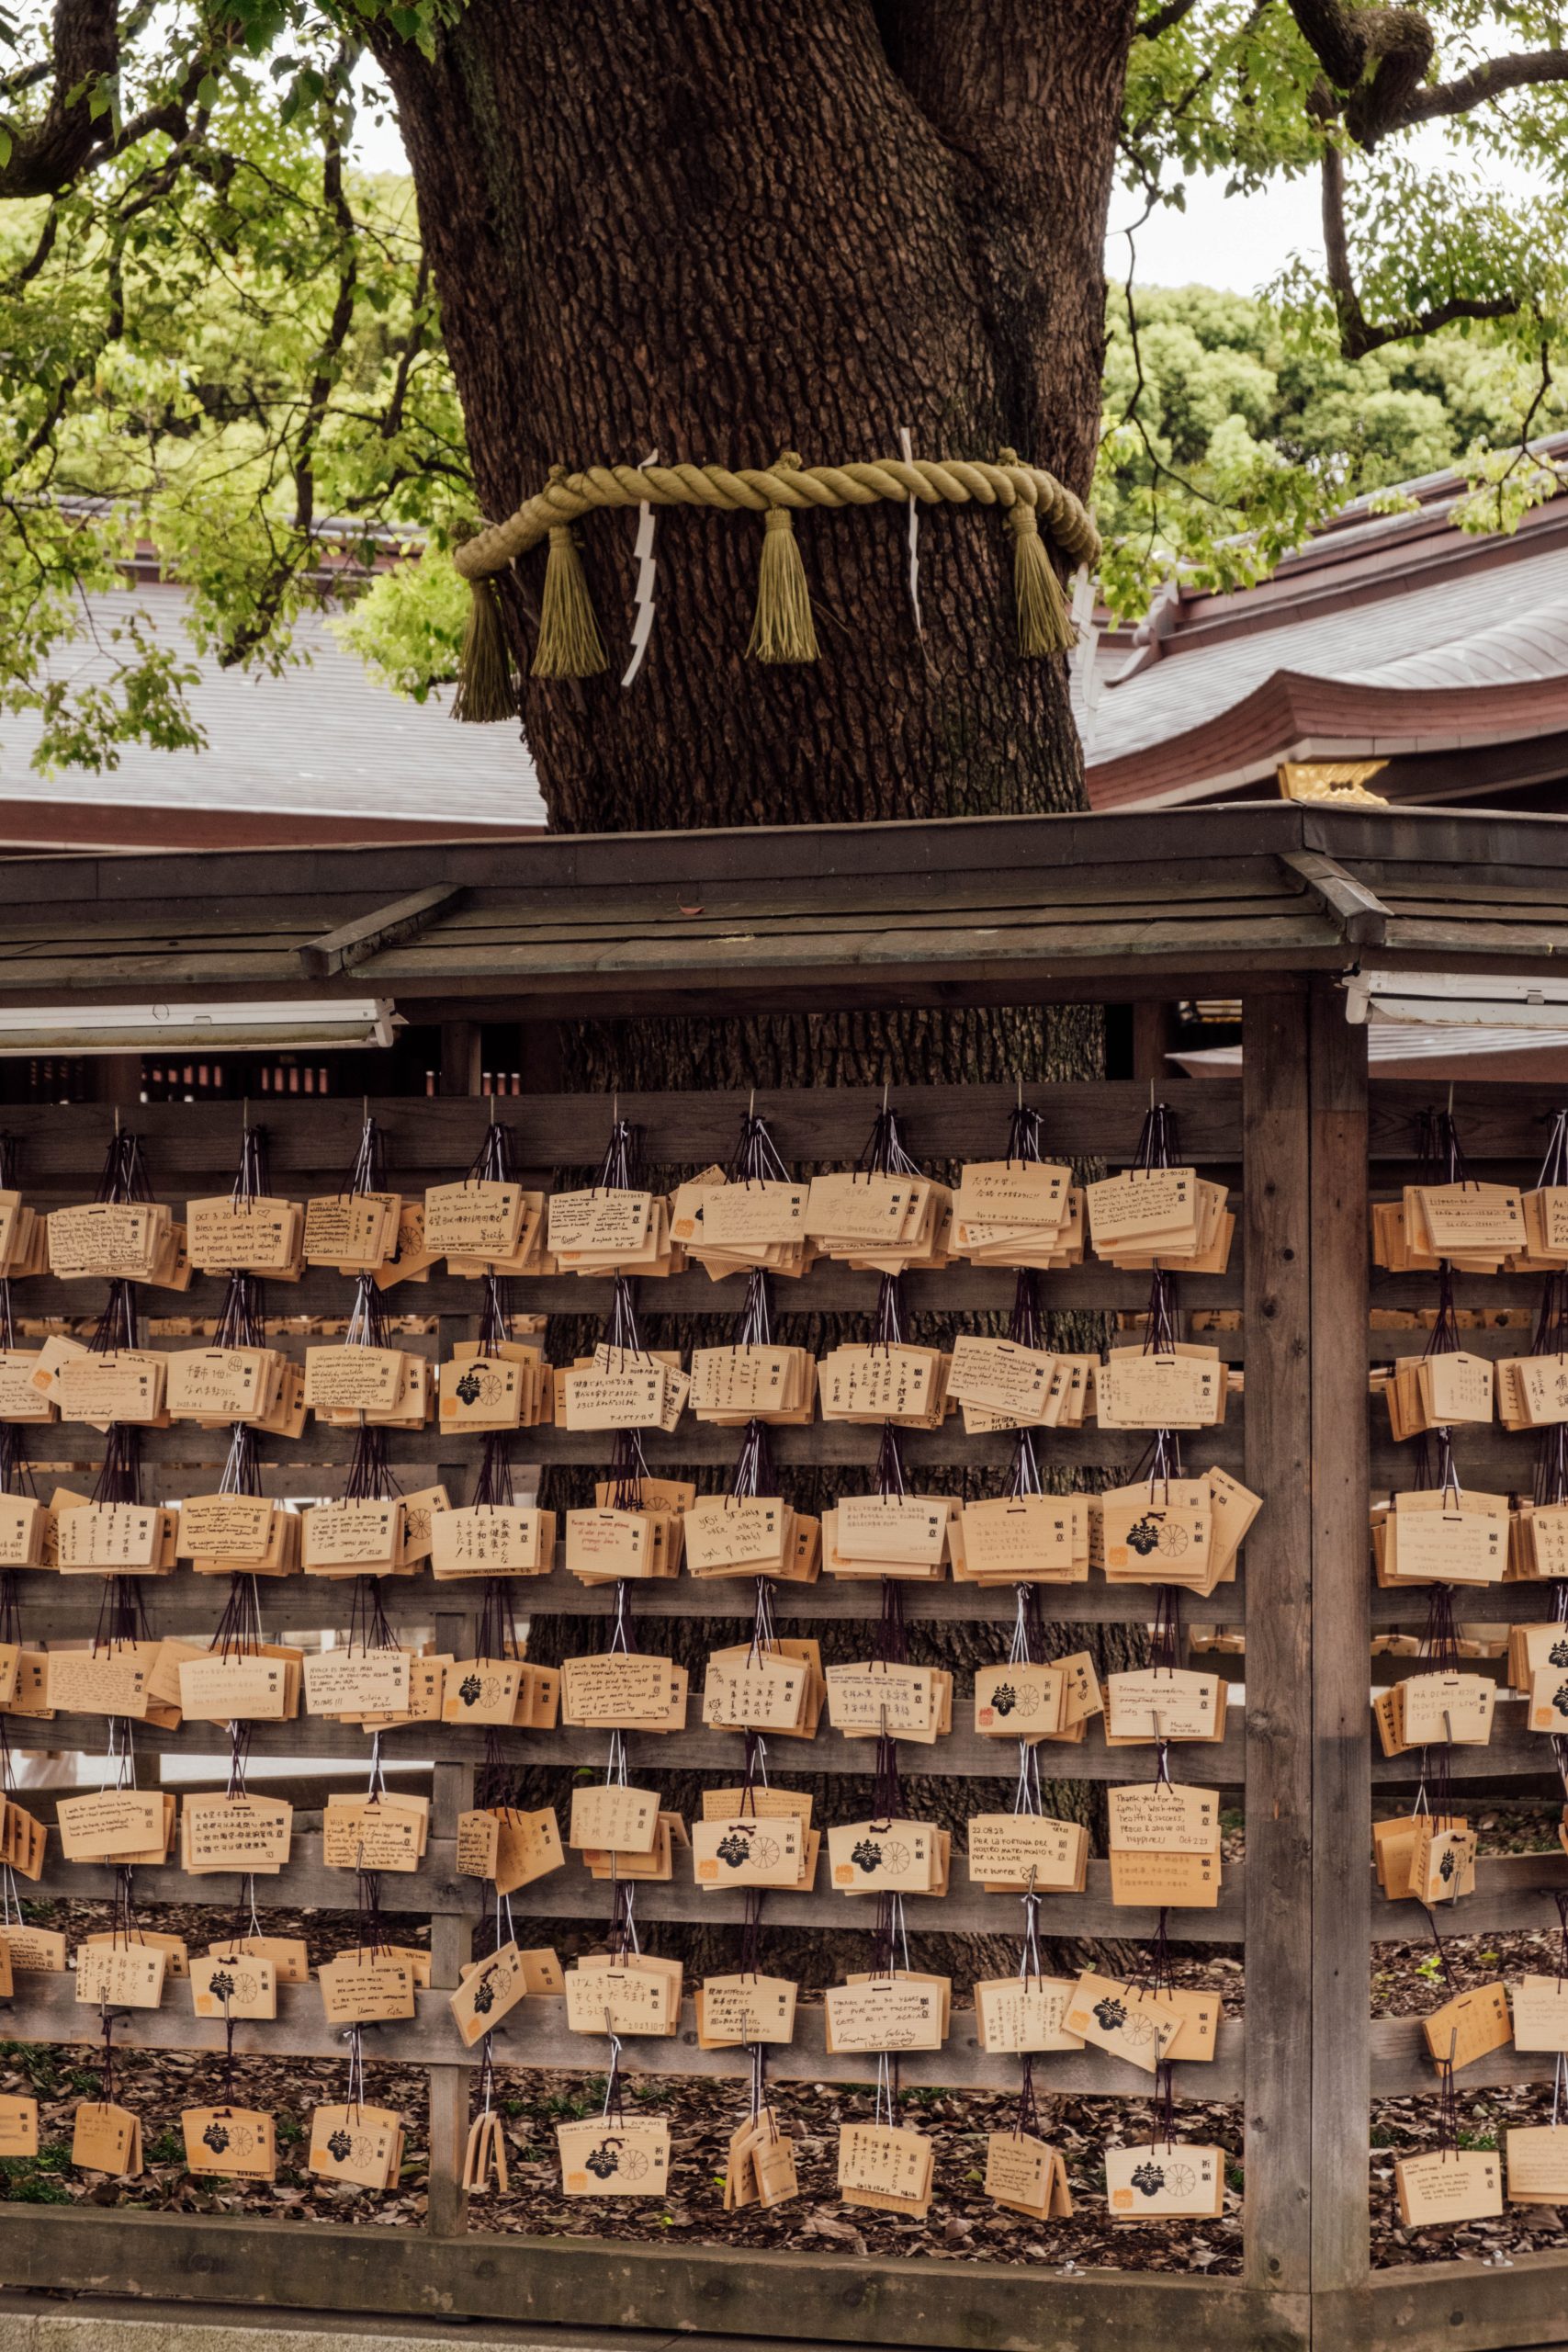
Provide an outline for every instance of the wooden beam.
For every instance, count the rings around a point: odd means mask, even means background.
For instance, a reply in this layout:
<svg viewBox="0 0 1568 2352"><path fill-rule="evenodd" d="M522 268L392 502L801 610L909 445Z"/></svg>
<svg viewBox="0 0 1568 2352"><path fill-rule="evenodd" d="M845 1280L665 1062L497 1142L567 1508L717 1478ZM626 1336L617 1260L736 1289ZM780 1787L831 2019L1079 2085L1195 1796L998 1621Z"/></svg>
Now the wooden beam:
<svg viewBox="0 0 1568 2352"><path fill-rule="evenodd" d="M429 886L376 909L299 947L297 953L303 970L310 978L327 978L359 966L389 947L406 942L423 931L435 913L458 902L466 894L465 886L451 882Z"/></svg>
<svg viewBox="0 0 1568 2352"><path fill-rule="evenodd" d="M1147 1103L1147 1083L1100 1080L1025 1087L1025 1100L1043 1108L1054 1148L1064 1158L1095 1157L1123 1164L1132 1159ZM855 1160L883 1095L880 1087L758 1088L754 1103L789 1160ZM622 1114L645 1127L649 1161L726 1161L750 1096L745 1088L728 1091L622 1092ZM278 1191L299 1193L354 1157L363 1107L358 1097L266 1101L271 1173ZM919 1151L940 1148L942 1156L982 1158L1006 1126L1017 1096L1012 1083L958 1087L894 1086L887 1098ZM427 1182L463 1173L475 1149L473 1109L437 1098L371 1095L368 1108L386 1132L389 1161L401 1179ZM98 1175L114 1122L107 1105L6 1105L6 1126L27 1149L21 1177L28 1191ZM177 1196L182 1180L231 1174L236 1111L231 1103L143 1104L136 1119L154 1183ZM1165 1090L1190 1156L1198 1162L1240 1160L1240 1087L1233 1081L1174 1079ZM583 1147L584 1096L562 1092L524 1097L514 1112L520 1162L539 1171L579 1162ZM661 1281L645 1293L649 1311L671 1287ZM592 1285L583 1283L577 1294L591 1312ZM1111 1269L1090 1269L1096 1279L1117 1280Z"/></svg>
<svg viewBox="0 0 1568 2352"><path fill-rule="evenodd" d="M1370 2233L1366 2170L1369 2116L1369 1989L1371 1775L1368 1402L1364 1357L1346 1339L1366 1329L1368 1314L1368 1182L1365 1030L1351 1028L1335 994L1322 989L1311 1000L1308 1068L1311 1112L1311 1166L1301 1227L1311 1264L1312 1345L1310 1359L1313 1781L1311 1828L1314 1885L1310 2001L1313 2028L1310 2175L1312 2194L1314 2293L1349 2290L1367 2276Z"/></svg>
<svg viewBox="0 0 1568 2352"><path fill-rule="evenodd" d="M284 2226L231 2218L39 2207L0 2203L0 2274L13 2286L143 2296L287 2309L507 2321L515 2326L565 2324L606 2342L638 2315L676 2335L732 2335L750 2344L829 2343L863 2348L985 2346L987 2352L1141 2352L1167 2341L1216 2352L1304 2352L1309 2340L1306 2299L1245 2291L1232 2279L1111 2269L1066 2275L1042 2265L852 2259L819 2251L790 2253L471 2233L462 2239L432 2239L416 2232L378 2227Z"/></svg>
<svg viewBox="0 0 1568 2352"><path fill-rule="evenodd" d="M1339 922L1346 941L1353 944L1375 944L1382 943L1390 913L1373 891L1351 876L1336 859L1318 851L1300 850L1281 853L1280 865L1300 876L1314 898Z"/></svg>
<svg viewBox="0 0 1568 2352"><path fill-rule="evenodd" d="M738 1776L744 1770L745 1736L696 1726L681 1733L630 1735L633 1761L659 1779L665 1768L707 1770ZM355 1725L315 1717L309 1724L256 1722L252 1730L250 1755L298 1757L305 1747L318 1758L366 1758L366 1739ZM1129 1778L1129 1749L1106 1747L1101 1733L1091 1731L1082 1746L1042 1746L1036 1752L1041 1779L1118 1781ZM58 1713L51 1718L19 1716L6 1718L10 1744L18 1750L102 1752L104 1718ZM605 1741L601 1733L574 1730L518 1737L519 1762L603 1770ZM485 1747L480 1728L420 1724L416 1753L437 1761L479 1762ZM942 1771L997 1777L997 1743L956 1724L940 1751ZM865 1752L854 1742L818 1736L801 1764L814 1774L866 1776ZM1240 1785L1244 1739L1234 1712L1223 1741L1203 1746L1204 1780L1230 1788ZM190 1749L188 1734L137 1724L137 1750ZM940 1928L950 1915L952 1898L908 1896L908 1905L936 1903L929 1923Z"/></svg>
<svg viewBox="0 0 1568 2352"><path fill-rule="evenodd" d="M458 2105L450 2086L477 2063L478 2052L465 2052L447 2011L447 1992L435 1986L417 1994L414 2018L386 2021L366 2034L367 2061L422 2064L448 2078L446 2153L456 2144ZM604 2037L570 2031L558 1998L522 2003L495 2030L497 2067L591 2072L604 2065ZM279 1985L276 2019L234 2023L235 2056L338 2058L344 2052L342 2030L325 2020L318 1984ZM953 2009L948 2041L941 2050L905 2052L900 2061L908 2083L983 2089L1010 2098L1017 2089L1017 2067L1011 2059L982 2050L976 2039L974 2010ZM102 2042L102 2019L96 2008L76 2002L73 1975L26 1974L6 2011L6 2027L23 2041L76 2045ZM696 2041L694 2002L687 1998L674 2036L639 2035L625 2064L629 2079L676 2075L726 2080L750 2075L751 2060L743 2047L701 2049ZM161 2009L128 2011L116 2031L116 2048L213 2053L226 2047L221 2019L195 2019L184 1986L172 1984ZM864 2053L827 2052L823 2005L801 2004L793 2041L769 2048L771 2079L865 2084ZM1039 2092L1147 2099L1147 2073L1088 2046L1035 2061ZM1234 2018L1222 2024L1214 2059L1174 2068L1179 2098L1229 2100L1240 2093L1245 2028ZM457 2199L448 2195L444 2226L450 2227ZM233 1913L214 1913L215 1929ZM599 1918L606 1905L601 1887Z"/></svg>
<svg viewBox="0 0 1568 2352"><path fill-rule="evenodd" d="M722 1588L708 1579L645 1579L637 1598L638 1620L696 1617L733 1620L738 1626L752 1623L753 1605L742 1578ZM50 1632L62 1640L90 1638L99 1622L102 1597L90 1588L97 1580L19 1570L21 1606L28 1625L47 1612ZM795 1627L817 1621L874 1622L881 1616L880 1583L858 1579L795 1586L782 1582L769 1595L775 1618ZM1150 1616L1149 1592L1140 1586L1043 1586L1036 1592L1041 1613L1046 1623L1142 1625ZM909 1583L900 1598L907 1620L996 1624L995 1589L977 1586ZM161 1635L209 1632L214 1619L211 1580L183 1566L158 1579L154 1604ZM604 1589L583 1584L558 1564L552 1573L529 1579L518 1603L530 1613L604 1618ZM419 1623L444 1606L478 1606L479 1579L441 1581L420 1573L400 1577L396 1593L399 1613ZM287 1623L296 1629L343 1628L346 1608L341 1586L324 1579L298 1578L289 1585ZM1230 1627L1245 1621L1245 1576L1203 1600L1202 1622ZM1506 1589L1514 1615L1539 1614L1541 1602L1527 1587ZM397 1456L397 1475L410 1487L434 1483L436 1476ZM280 1473L280 1487L297 1491L313 1477L309 1465ZM466 1491L465 1474L459 1474L448 1490ZM1489 1594L1489 1615L1503 1615Z"/></svg>
<svg viewBox="0 0 1568 2352"><path fill-rule="evenodd" d="M1304 2293L1310 2283L1311 2213L1302 2175L1308 2130L1314 2032L1310 2001L1312 1876L1308 1829L1312 1785L1310 1635L1313 1613L1307 1498L1309 1430L1304 1376L1310 1351L1310 1266L1301 1222L1308 1187L1307 1012L1305 996L1245 1000L1243 1063L1246 1382L1245 1479L1265 1504L1247 1543L1246 1763L1247 2043L1246 2100L1246 2278L1254 2288Z"/></svg>
<svg viewBox="0 0 1568 2352"><path fill-rule="evenodd" d="M1568 2295L1568 2256L1515 2252L1498 2267L1474 2260L1404 2264L1372 2272L1362 2285L1325 2292L1314 2304L1313 2352L1369 2352L1369 2347L1400 2346L1400 2352L1490 2352L1490 2348L1536 2346L1562 2352Z"/></svg>

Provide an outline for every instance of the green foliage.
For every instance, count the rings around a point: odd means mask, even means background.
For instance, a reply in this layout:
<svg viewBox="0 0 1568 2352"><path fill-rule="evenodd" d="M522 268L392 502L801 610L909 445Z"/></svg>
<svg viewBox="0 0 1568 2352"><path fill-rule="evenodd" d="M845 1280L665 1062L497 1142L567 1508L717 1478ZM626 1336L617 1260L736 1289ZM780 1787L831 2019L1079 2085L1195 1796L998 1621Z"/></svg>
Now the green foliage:
<svg viewBox="0 0 1568 2352"><path fill-rule="evenodd" d="M358 74L358 32L378 15L427 51L460 0L347 0L330 9L301 0L240 0L219 14L191 4L130 12L138 31L114 82L87 95L102 141L61 193L15 196L11 187L51 97L47 78L13 96L0 73L0 121L11 148L1 163L0 384L10 427L0 461L0 710L34 713L41 730L35 765L111 771L130 740L174 749L201 741L189 708L190 644L160 632L125 582L128 562L151 549L187 584L196 648L221 662L275 670L297 658L292 633L300 613L361 583L398 533L446 535L471 509L462 430L407 182L355 175L344 161L356 106L386 103ZM25 65L49 53L42 0L21 15L16 47ZM111 594L95 612L86 664L83 597ZM446 658L432 607L426 669Z"/></svg>
<svg viewBox="0 0 1568 2352"><path fill-rule="evenodd" d="M437 554L428 559L407 561L381 573L334 625L334 632L390 688L419 702L426 700L434 683L454 675L468 612L470 593L443 555Z"/></svg>
<svg viewBox="0 0 1568 2352"><path fill-rule="evenodd" d="M42 2142L36 2156L0 2159L0 2191L6 2201L55 2204L72 2202L71 2193L59 2176L72 2170L70 2143L65 2142Z"/></svg>
<svg viewBox="0 0 1568 2352"><path fill-rule="evenodd" d="M1118 611L1136 613L1173 565L1196 585L1228 586L1261 578L1308 529L1344 502L1450 467L1465 467L1475 488L1460 518L1469 528L1508 528L1557 481L1551 467L1520 459L1519 436L1540 389L1540 368L1495 328L1467 333L1458 325L1347 360L1326 322L1304 323L1273 300L1192 287L1134 288L1134 334L1123 289L1113 290L1108 318L1104 435L1095 488L1096 514L1109 541L1106 584ZM1565 405L1553 390L1534 410L1531 432L1561 428Z"/></svg>
<svg viewBox="0 0 1568 2352"><path fill-rule="evenodd" d="M8 2072L19 2072L26 2081L30 2094L36 2098L51 2098L58 2094L61 2082L59 2053L51 2046L0 2041L0 2067Z"/></svg>
<svg viewBox="0 0 1568 2352"><path fill-rule="evenodd" d="M322 605L379 678L417 698L451 673L466 612L442 554L473 518L463 429L408 183L355 173L346 160L356 110L388 103L362 70L366 36L391 34L428 59L467 0L169 0L123 9L85 74L55 74L59 28L98 19L77 0L14 0L0 8L0 390L10 426L0 457L0 713L26 714L39 732L34 764L112 773L127 742L195 746L190 644L158 630L130 582L132 559L151 554L188 585L195 647L216 662L275 670L298 659L296 623ZM1134 40L1120 145L1127 183L1149 206L1180 209L1194 174L1250 192L1282 177L1320 179L1344 226L1332 274L1293 261L1261 302L1191 288L1136 295L1112 288L1099 507L1110 542L1103 581L1114 607L1131 613L1173 569L1201 585L1258 579L1341 500L1458 460L1473 484L1462 526L1509 529L1559 479L1519 444L1562 421L1552 369L1563 332L1568 170L1559 17L1539 0L1450 0L1430 9L1427 74L1396 85L1361 44L1377 11L1238 0L1143 1L1154 35ZM1507 52L1548 58L1489 94L1474 69ZM377 570L408 542L432 557Z"/></svg>

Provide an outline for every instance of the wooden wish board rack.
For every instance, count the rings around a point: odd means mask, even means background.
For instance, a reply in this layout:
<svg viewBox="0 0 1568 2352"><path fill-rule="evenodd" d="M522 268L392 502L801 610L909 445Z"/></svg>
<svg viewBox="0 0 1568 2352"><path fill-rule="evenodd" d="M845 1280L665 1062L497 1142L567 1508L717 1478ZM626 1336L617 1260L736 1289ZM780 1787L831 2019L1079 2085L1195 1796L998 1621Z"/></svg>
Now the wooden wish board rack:
<svg viewBox="0 0 1568 2352"><path fill-rule="evenodd" d="M245 2096L245 2061L263 2052L333 2068L309 2161L372 2200L395 2178L404 2121L376 2084L383 2062L429 2071L430 2194L423 2228L0 2203L0 2265L13 2285L614 2329L686 2321L702 2335L877 2346L1156 2341L1179 2327L1214 2347L1552 2341L1565 2278L1548 2249L1491 2266L1457 2233L1495 2204L1555 2196L1550 2139L1490 2151L1466 2102L1490 2084L1538 2085L1549 2108L1558 2052L1551 1962L1458 1988L1437 1984L1427 2015L1370 2020L1377 1943L1427 1935L1424 1903L1459 1959L1467 1941L1554 1928L1568 1854L1504 1856L1466 1846L1483 1805L1554 1788L1554 1504L1537 1486L1556 1373L1545 1261L1517 1248L1507 1201L1409 1204L1416 1248L1386 1263L1406 1192L1479 1184L1518 1194L1527 1245L1552 1114L1551 1090L1460 1084L1451 1102L1467 1175L1433 1170L1422 1114L1448 1090L1371 1085L1340 981L1392 867L1325 876L1315 844L1363 821L1227 812L1250 846L1168 924L1139 899L1145 969L1127 968L1133 917L1105 914L1084 876L976 876L958 900L987 918L961 986L970 1002L1134 999L1145 1073L1134 1082L1032 1083L1021 1105L1038 1120L1036 1154L1012 1149L1016 1085L893 1087L911 1173L888 1153L882 1223L844 1179L885 1108L882 1088L595 1097L540 1091L497 1105L512 1154L465 1198L490 1115L461 1055L440 1099L387 1095L365 1104L381 1140L347 1197L363 1106L335 1100L268 1104L260 1329L152 1330L172 1317L215 1322L232 1295L208 1210L59 1229L76 1272L51 1273L33 1219L96 1204L115 1113L109 1102L5 1114L17 1327L0 1371L0 1420L16 1423L40 1494L0 1495L0 1539L16 1605L11 1747L105 1752L111 1708L131 1715L135 1755L223 1754L239 1708L251 1761L305 1757L330 1767L320 1819L97 1802L40 1851L19 1791L5 1848L23 1894L85 1899L109 1929L120 1871L144 1905L211 1905L189 1979L113 1946L57 1956L17 1944L6 2032L18 2041L96 2044L111 2003L117 2043L211 2053L231 2032L235 2089L204 2075L187 2165L204 2181L266 2177L267 2122ZM733 2202L788 2210L794 2085L873 2083L895 2053L902 2095L837 2151L848 2215L941 2211L942 2132L908 2094L927 2086L1016 2095L1030 2055L1039 2127L996 2136L985 2195L1041 2233L1027 2266L727 2248L721 2190L701 2245L611 2235L677 2150L637 2105L582 2120L556 2152L571 2234L494 2228L500 2152L483 2104L487 2039L497 2067L726 2077L746 2123L750 2034L766 2036L766 2103L729 2152ZM1000 1935L1017 1951L1032 1890L1041 1936L1234 1952L1244 1962L1246 2015L1184 2015L1155 1969L927 1983L921 1941L937 1932ZM1141 2217L1200 2232L1218 2195L1244 2215L1237 2276L1066 2268L1054 2259L1065 2194L1101 2201L1129 2244ZM353 1910L358 1861L374 1871L381 1940L365 1967L299 1976L295 1954L224 1954L246 1866L268 1906ZM153 1204L221 1204L234 1186L238 1105L124 1104ZM478 973L491 921L481 871L457 942L368 918L320 986L383 984L411 1001L421 957ZM1369 2124L1376 2102L1412 2099L1428 2128L1399 2185L1422 2259L1375 2269L1370 2260ZM1165 999L1241 989L1241 1073L1196 1082L1149 1058ZM757 1976L737 1984L659 1966L678 1924L763 1923ZM768 974L716 970L725 923L716 867L677 891L720 1014L770 1001ZM802 1998L765 1955L769 1927L864 1939L828 2001ZM581 1360L486 1342L485 1265L502 1265L516 1314L575 1317ZM581 1774L554 1808L490 1805L487 1753ZM775 1152L753 1199L681 1193L702 1170L728 1167L750 1109ZM1105 2149L1063 2179L1050 2137L1055 2093L1105 2102ZM1145 1668L1086 1677L1098 1628L1177 1626ZM125 2099L81 2118L83 2162L121 2170L136 2159ZM373 1738L387 1764L434 1759L429 1807L370 1804ZM726 1636L682 1677L649 1670L676 1620L720 1620ZM805 1363L761 1320L741 1329L760 1265L776 1319L821 1317L822 1343ZM798 963L792 1003L869 1001L872 982ZM564 1620L566 1667L507 1654L506 1624ZM983 1629L987 1662L931 1674L929 1628ZM128 1609L108 1622L133 1648L95 1661L106 1580L136 1587L146 1632ZM569 1470L556 1524L494 1464ZM1105 1815L1084 1841L1055 1817L1061 1783L1098 1784ZM214 1638L236 1562L254 1566L260 1614ZM920 1776L987 1783L923 1822L908 1790ZM1055 926L1027 973L997 970L1010 923ZM1437 1488L1414 1465L1425 1433L1450 1430L1457 1487ZM637 1923L638 1966L582 1967L606 1951L614 1905ZM1225 2104L1242 2129L1220 2170L1193 2114ZM1471 1564L1446 1619L1413 1572ZM1458 1346L1433 1349L1440 1236ZM641 1144L594 1193L616 1111ZM133 1284L130 1317L86 1348L114 1283ZM1197 893L1210 871L1197 829L1170 888ZM254 1476L232 1476L234 1416L250 1405ZM41 1353L47 1317L102 1361ZM545 1922L585 1930L587 1953L549 1954ZM1138 889L1167 853L1135 819ZM931 1001L912 965L876 1001ZM428 1983L398 1923L429 1919ZM26 2154L28 2117L0 2114L4 2152ZM491 1951L497 1884L509 1905L507 1951ZM358 2091L347 2059L358 2022L367 2063ZM1149 2123L1151 2089L1168 2087L1169 2123Z"/></svg>

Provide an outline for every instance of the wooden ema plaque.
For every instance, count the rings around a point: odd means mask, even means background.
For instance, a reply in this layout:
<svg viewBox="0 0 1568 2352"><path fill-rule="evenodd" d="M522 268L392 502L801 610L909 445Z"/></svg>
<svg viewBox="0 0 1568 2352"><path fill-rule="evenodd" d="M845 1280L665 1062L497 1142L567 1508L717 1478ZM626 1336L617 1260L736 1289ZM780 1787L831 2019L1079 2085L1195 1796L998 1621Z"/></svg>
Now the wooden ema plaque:
<svg viewBox="0 0 1568 2352"><path fill-rule="evenodd" d="M1395 2185L1402 2223L1408 2228L1499 2216L1503 2208L1502 2163L1497 2152L1449 2149L1397 2160L1394 2166Z"/></svg>
<svg viewBox="0 0 1568 2352"><path fill-rule="evenodd" d="M1105 2150L1107 2195L1110 2212L1122 2220L1161 2220L1174 2218L1213 2218L1224 2211L1224 2154L1217 2147L1179 2143L1156 2143Z"/></svg>
<svg viewBox="0 0 1568 2352"><path fill-rule="evenodd" d="M663 2197L667 2188L671 2152L670 2127L665 2121L641 2119L606 2119L599 2122L563 2123L556 2127L563 2192L572 2198Z"/></svg>

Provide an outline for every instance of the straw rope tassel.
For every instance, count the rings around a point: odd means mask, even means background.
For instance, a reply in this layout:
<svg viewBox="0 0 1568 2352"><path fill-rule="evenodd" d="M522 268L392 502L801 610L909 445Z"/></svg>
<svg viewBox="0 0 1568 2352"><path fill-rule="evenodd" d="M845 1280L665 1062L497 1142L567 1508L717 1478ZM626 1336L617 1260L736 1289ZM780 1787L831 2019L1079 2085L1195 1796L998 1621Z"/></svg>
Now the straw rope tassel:
<svg viewBox="0 0 1568 2352"><path fill-rule="evenodd" d="M470 723L495 723L511 719L517 715L517 699L494 576L470 580L470 605L460 653L452 715L456 720Z"/></svg>
<svg viewBox="0 0 1568 2352"><path fill-rule="evenodd" d="M819 658L806 574L788 505L770 505L763 514L764 536L759 569L758 594L752 628L746 655L767 663L805 663ZM796 452L784 452L776 462L775 472L798 471L803 462Z"/></svg>
<svg viewBox="0 0 1568 2352"><path fill-rule="evenodd" d="M609 666L571 527L559 523L551 527L541 610L539 637L532 669L533 676L544 678L581 678L602 673Z"/></svg>
<svg viewBox="0 0 1568 2352"><path fill-rule="evenodd" d="M1068 650L1078 641L1066 594L1040 533L1037 508L1018 498L1007 510L1008 525L1014 537L1014 590L1021 655L1029 658ZM998 454L1003 466L1018 464L1016 452L1005 448Z"/></svg>
<svg viewBox="0 0 1568 2352"><path fill-rule="evenodd" d="M750 512L765 519L756 616L749 652L765 661L802 662L818 655L808 594L790 517L797 508L838 509L887 503L1003 507L1015 539L1015 586L1021 650L1026 657L1064 650L1075 642L1071 616L1051 550L1068 565L1098 563L1102 545L1091 515L1077 497L1042 468L1021 465L1008 450L998 463L963 458L885 458L807 467L788 451L771 468L733 469L714 464L597 465L573 471L553 467L547 484L502 522L484 526L453 551L454 569L472 584L491 580L547 537L550 543L541 639L533 672L539 676L589 675L608 667L569 528L584 514L618 508L682 506L710 512ZM515 703L505 691L498 611L477 600L457 714L468 718L515 717Z"/></svg>

